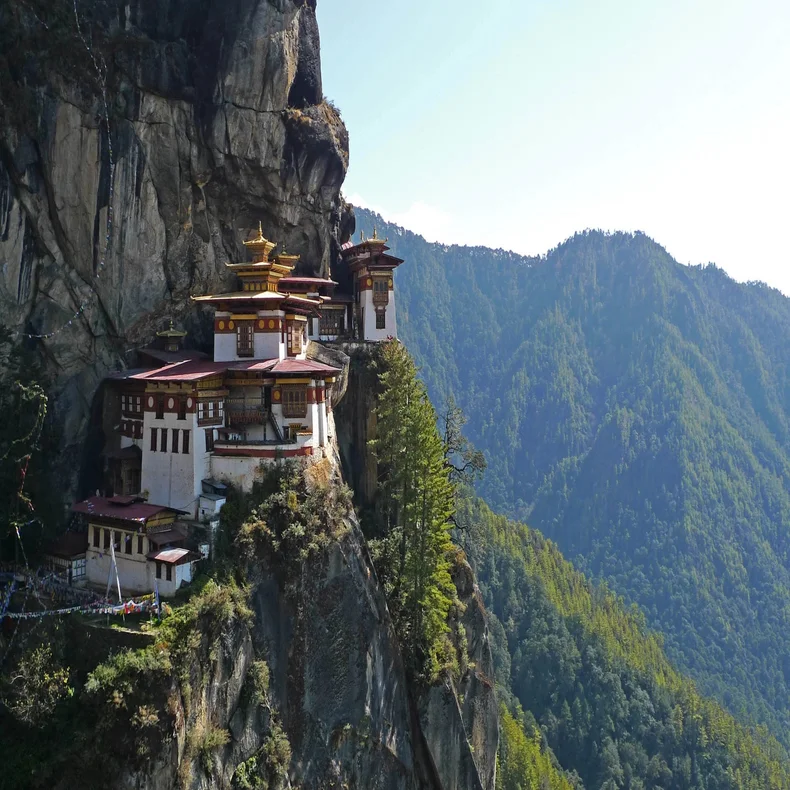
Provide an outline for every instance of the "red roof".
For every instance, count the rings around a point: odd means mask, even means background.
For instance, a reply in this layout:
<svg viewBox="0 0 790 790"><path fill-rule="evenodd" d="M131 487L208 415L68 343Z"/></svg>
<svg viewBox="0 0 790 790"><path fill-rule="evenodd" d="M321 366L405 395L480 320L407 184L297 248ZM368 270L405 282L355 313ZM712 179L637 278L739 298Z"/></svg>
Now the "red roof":
<svg viewBox="0 0 790 790"><path fill-rule="evenodd" d="M189 350L169 351L160 349L148 348L139 349L139 353L168 364L193 360L207 359L207 355L202 352L194 350Z"/></svg>
<svg viewBox="0 0 790 790"><path fill-rule="evenodd" d="M211 377L222 373L228 368L228 363L223 362L200 361L187 361L168 365L132 375L131 378L136 380L159 381L193 381Z"/></svg>
<svg viewBox="0 0 790 790"><path fill-rule="evenodd" d="M149 553L147 559L168 564L181 564L194 559L200 559L201 555L184 548L171 548Z"/></svg>
<svg viewBox="0 0 790 790"><path fill-rule="evenodd" d="M170 507L147 503L133 497L115 497L109 498L98 496L94 496L72 506L72 511L85 514L99 518L107 518L144 524L151 518L165 511L177 513L183 512ZM128 499L134 500L128 504L124 504L120 501Z"/></svg>
<svg viewBox="0 0 790 790"><path fill-rule="evenodd" d="M135 374L131 377L137 380L154 381L193 381L225 373L227 371L246 371L269 372L277 374L294 373L329 375L336 375L341 371L337 368L309 360L281 359L276 359L219 362L193 361L175 364Z"/></svg>
<svg viewBox="0 0 790 790"><path fill-rule="evenodd" d="M311 360L301 360L289 358L287 359L253 360L242 362L226 363L230 371L245 371L266 372L274 374L306 374L335 375L339 373L341 369Z"/></svg>

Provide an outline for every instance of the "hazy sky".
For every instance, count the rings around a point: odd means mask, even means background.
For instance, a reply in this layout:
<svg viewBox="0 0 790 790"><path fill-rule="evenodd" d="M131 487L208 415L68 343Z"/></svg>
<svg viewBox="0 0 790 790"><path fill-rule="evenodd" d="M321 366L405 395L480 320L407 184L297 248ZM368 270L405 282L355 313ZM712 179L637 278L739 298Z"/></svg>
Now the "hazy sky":
<svg viewBox="0 0 790 790"><path fill-rule="evenodd" d="M351 164L344 190L346 197L434 240L508 248L524 254L541 254L581 229L643 230L683 263L715 262L739 280L761 279L790 293L790 0L384 0L318 0L325 94L339 106L351 136Z"/></svg>

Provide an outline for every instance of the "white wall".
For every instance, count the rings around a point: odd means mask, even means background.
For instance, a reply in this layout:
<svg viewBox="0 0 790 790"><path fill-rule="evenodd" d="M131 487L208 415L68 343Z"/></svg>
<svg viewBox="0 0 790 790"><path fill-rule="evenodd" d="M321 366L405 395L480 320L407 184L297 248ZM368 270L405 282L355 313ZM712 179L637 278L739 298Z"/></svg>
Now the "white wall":
<svg viewBox="0 0 790 790"><path fill-rule="evenodd" d="M386 316L384 329L376 329L376 314L373 302L373 290L363 290L360 295L363 318L363 340L383 341L390 337L397 337L397 330L394 291L390 290L388 303L385 310Z"/></svg>
<svg viewBox="0 0 790 790"><path fill-rule="evenodd" d="M235 333L223 333L215 332L214 337L214 361L219 362L237 360L237 350L236 337Z"/></svg>
<svg viewBox="0 0 790 790"><path fill-rule="evenodd" d="M144 556L136 553L137 543L137 536L133 535L132 540L134 554L130 555L125 554L123 548L123 538L120 552L116 552L116 559L121 586L122 596L153 591L150 564ZM93 534L92 525L89 537L91 545L88 550L86 560L86 577L89 583L99 586L103 591L106 586L112 565L112 558L110 550L103 550L103 541L98 549L92 546ZM110 591L110 599L115 600L117 593L115 576L113 572ZM147 537L144 542L146 550L148 550Z"/></svg>
<svg viewBox="0 0 790 790"><path fill-rule="evenodd" d="M256 359L280 359L286 357L286 350L285 343L281 341L282 335L281 329L277 331L269 331L263 332L255 331L254 336L254 355ZM283 315L281 312L259 312L258 317L264 320L273 319L281 320ZM257 331L257 324L255 328Z"/></svg>
<svg viewBox="0 0 790 790"><path fill-rule="evenodd" d="M198 433L196 413L187 413L187 420L179 420L177 413L165 412L163 419L157 419L155 413L146 411L144 415L144 431L142 445L141 491L148 491L148 502L187 511L194 518L197 511L197 500L202 489L201 482L206 475L208 463L204 450L205 444L202 427ZM182 454L183 438L181 432L184 428L191 432L189 454ZM172 446L172 429L179 429L179 452L174 454ZM152 428L157 428L157 451L150 451L150 433ZM167 452L161 452L161 428L167 428ZM172 396L165 394L166 399Z"/></svg>

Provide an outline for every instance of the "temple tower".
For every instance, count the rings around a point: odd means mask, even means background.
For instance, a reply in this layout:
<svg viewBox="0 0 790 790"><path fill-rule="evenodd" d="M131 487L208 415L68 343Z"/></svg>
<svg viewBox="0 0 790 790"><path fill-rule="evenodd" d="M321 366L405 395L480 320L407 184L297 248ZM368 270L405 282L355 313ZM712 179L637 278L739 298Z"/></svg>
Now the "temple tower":
<svg viewBox="0 0 790 790"><path fill-rule="evenodd" d="M386 243L387 239L379 239L375 228L372 237L366 240L363 234L361 243L346 248L341 252L352 274L354 285L354 293L357 312L356 318L358 339L368 341L382 341L397 337L397 330L394 289L394 271L404 260L386 253L390 249Z"/></svg>

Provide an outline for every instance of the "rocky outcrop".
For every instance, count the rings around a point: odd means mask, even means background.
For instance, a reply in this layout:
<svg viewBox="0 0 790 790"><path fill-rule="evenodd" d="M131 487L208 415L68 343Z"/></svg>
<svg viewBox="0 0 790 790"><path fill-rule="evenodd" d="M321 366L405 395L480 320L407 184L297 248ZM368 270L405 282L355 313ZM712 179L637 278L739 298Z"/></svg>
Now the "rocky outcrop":
<svg viewBox="0 0 790 790"><path fill-rule="evenodd" d="M466 640L467 667L457 684L447 672L437 684L424 691L420 700L421 727L444 790L494 790L496 775L496 757L498 745L498 705L495 694L493 661L484 606L471 568L465 560L459 560L454 569L453 578L463 610L460 620Z"/></svg>
<svg viewBox="0 0 790 790"><path fill-rule="evenodd" d="M188 296L221 287L227 282L224 261L243 258L242 239L260 219L267 235L302 255L302 269L326 273L337 246L335 238L344 215L339 195L348 160L347 133L335 109L323 101L315 4L304 0L166 0L78 5L97 22L91 33L96 61L107 64L108 139L98 79L71 14L60 13L62 4L41 0L33 5L15 3L0 12L0 27L17 24L20 35L38 31L41 63L29 58L10 70L27 111L4 109L0 131L0 316L8 327L47 337L29 341L38 345L54 381L54 411L64 431L62 466L76 476L91 402L103 376L128 364L130 349L147 342L165 317L176 317L198 342L209 339L199 312L193 310ZM61 67L51 60L58 45L72 52L83 69Z"/></svg>

